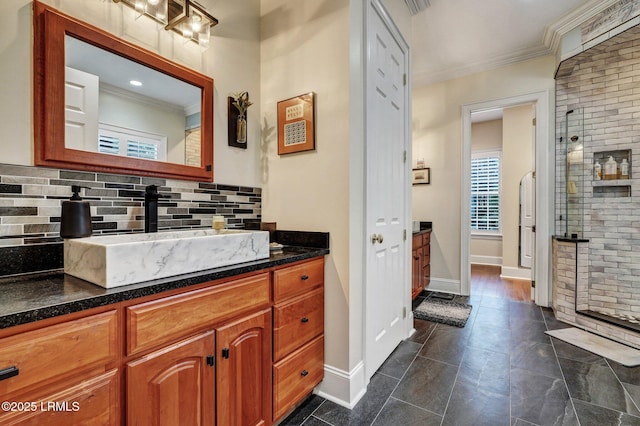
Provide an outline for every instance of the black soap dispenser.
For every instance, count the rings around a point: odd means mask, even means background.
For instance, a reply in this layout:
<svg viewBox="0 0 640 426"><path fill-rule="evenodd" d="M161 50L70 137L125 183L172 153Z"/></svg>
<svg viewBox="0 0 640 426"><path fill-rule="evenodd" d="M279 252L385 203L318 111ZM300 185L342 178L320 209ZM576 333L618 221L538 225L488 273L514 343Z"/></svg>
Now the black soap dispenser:
<svg viewBox="0 0 640 426"><path fill-rule="evenodd" d="M89 202L83 201L79 194L82 188L91 189L77 185L72 185L72 190L73 194L70 200L62 202L61 226L60 233L61 238L75 238L86 237L92 235L91 215Z"/></svg>

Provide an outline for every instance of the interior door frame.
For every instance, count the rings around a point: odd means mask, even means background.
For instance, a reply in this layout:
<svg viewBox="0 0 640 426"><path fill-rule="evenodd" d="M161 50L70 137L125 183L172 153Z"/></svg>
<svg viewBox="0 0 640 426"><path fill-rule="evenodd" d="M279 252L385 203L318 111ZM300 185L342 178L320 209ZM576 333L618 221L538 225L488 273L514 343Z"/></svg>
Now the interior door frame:
<svg viewBox="0 0 640 426"><path fill-rule="evenodd" d="M462 139L461 162L462 170L461 195L461 250L460 259L461 295L470 295L470 197L465 195L470 193L471 167L471 114L475 112L530 103L535 104L536 129L534 162L535 166L535 222L536 230L535 241L534 274L535 279L534 300L537 305L549 307L551 300L550 240L552 233L552 223L554 202L552 197L555 171L553 167L553 130L550 125L552 121L549 90L516 96L462 105Z"/></svg>
<svg viewBox="0 0 640 426"><path fill-rule="evenodd" d="M368 30L369 9L373 8L372 12L378 14L389 31L392 37L404 54L404 67L406 71L406 83L404 87L404 108L405 112L404 129L405 136L403 141L406 154L405 160L404 197L404 228L407 234L404 244L405 257L404 270L404 278L405 282L403 296L405 314L403 318L403 327L405 338L413 332L413 317L411 307L411 233L408 227L411 222L411 186L410 181L411 135L411 94L410 89L411 85L410 72L410 48L388 12L380 0L369 0L365 9L365 38L367 42L371 34ZM368 261L371 242L368 237L367 233L368 214L365 207L364 212L363 232L365 232L362 248L365 260L363 267L363 301L364 305L363 314L364 328L362 337L364 350L365 380L369 381L371 376L368 371L367 365L368 355L367 328L371 322L367 319L377 313L366 303L368 287L367 288L369 266ZM364 167L365 201L369 190L367 183L368 167L366 163L366 154L367 145L365 140L365 163ZM365 87L369 87L366 75L368 66L368 55L365 51ZM365 111L364 124L367 120L367 112ZM369 96L365 89L365 99Z"/></svg>

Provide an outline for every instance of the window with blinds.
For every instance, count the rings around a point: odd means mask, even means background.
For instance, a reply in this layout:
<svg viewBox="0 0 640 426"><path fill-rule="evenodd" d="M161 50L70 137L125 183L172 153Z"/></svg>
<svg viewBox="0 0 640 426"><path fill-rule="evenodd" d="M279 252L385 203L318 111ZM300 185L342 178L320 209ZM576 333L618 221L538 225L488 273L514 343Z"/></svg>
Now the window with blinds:
<svg viewBox="0 0 640 426"><path fill-rule="evenodd" d="M500 157L499 153L491 153L493 154L476 155L472 158L471 167L471 226L472 232L485 233L500 233Z"/></svg>
<svg viewBox="0 0 640 426"><path fill-rule="evenodd" d="M100 123L99 129L98 146L98 152L135 158L166 161L166 137L128 129L112 125L108 125Z"/></svg>

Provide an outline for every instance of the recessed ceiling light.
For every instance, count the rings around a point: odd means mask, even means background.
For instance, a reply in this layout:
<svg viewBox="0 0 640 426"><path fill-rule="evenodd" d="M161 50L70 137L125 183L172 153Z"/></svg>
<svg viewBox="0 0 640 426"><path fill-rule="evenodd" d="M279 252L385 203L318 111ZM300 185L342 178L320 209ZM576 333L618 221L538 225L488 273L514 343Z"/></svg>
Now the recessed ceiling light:
<svg viewBox="0 0 640 426"><path fill-rule="evenodd" d="M138 86L142 86L142 82L141 82L137 80L131 80L129 83L133 86L140 87Z"/></svg>

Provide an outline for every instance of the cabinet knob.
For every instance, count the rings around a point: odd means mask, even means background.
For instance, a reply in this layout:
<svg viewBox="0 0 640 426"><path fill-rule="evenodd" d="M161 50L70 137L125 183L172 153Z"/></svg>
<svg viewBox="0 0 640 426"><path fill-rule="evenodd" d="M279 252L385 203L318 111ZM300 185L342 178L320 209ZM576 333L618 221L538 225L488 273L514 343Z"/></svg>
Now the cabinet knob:
<svg viewBox="0 0 640 426"><path fill-rule="evenodd" d="M307 317L303 317L301 320L302 323L306 323L310 321L309 320Z"/></svg>
<svg viewBox="0 0 640 426"><path fill-rule="evenodd" d="M309 276L305 274L301 276L301 280L304 281L308 280L309 278Z"/></svg>
<svg viewBox="0 0 640 426"><path fill-rule="evenodd" d="M10 366L10 367L0 370L0 381L3 380L16 376L19 374L19 369L15 366Z"/></svg>
<svg viewBox="0 0 640 426"><path fill-rule="evenodd" d="M301 376L304 377L308 375L308 371L307 370L303 370L301 373Z"/></svg>

